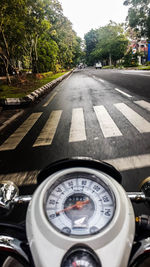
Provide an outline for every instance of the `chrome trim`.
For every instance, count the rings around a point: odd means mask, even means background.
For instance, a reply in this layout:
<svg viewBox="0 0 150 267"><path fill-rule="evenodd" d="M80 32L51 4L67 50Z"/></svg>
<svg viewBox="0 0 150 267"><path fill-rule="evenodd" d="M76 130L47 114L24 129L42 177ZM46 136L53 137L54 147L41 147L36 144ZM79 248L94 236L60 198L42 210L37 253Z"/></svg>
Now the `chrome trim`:
<svg viewBox="0 0 150 267"><path fill-rule="evenodd" d="M127 192L127 196L129 197L131 201L138 202L145 202L147 199L144 193L142 192Z"/></svg>
<svg viewBox="0 0 150 267"><path fill-rule="evenodd" d="M143 180L142 181L139 186L139 190L141 190L143 186L144 185L150 182L150 176L148 177Z"/></svg>
<svg viewBox="0 0 150 267"><path fill-rule="evenodd" d="M144 239L138 242L142 243L141 244L141 245L137 251L135 252L137 253L134 253L133 257L132 257L130 262L129 265L129 267L131 263L132 264L137 258L143 254L148 252L149 251L150 253L150 237L146 238L148 239Z"/></svg>
<svg viewBox="0 0 150 267"><path fill-rule="evenodd" d="M22 195L24 196L19 196L14 199L14 203L22 204L23 203L29 203L32 199L32 195Z"/></svg>
<svg viewBox="0 0 150 267"><path fill-rule="evenodd" d="M21 241L16 238L8 236L0 235L0 250L7 250L7 249L16 254L16 253L20 256L25 260L28 262L29 262L28 256L25 253L22 249L21 247L22 241Z"/></svg>
<svg viewBox="0 0 150 267"><path fill-rule="evenodd" d="M3 181L1 182L0 183L0 207L8 210L10 209L12 204L15 199L15 198L19 196L19 190L18 188L13 182L9 181Z"/></svg>

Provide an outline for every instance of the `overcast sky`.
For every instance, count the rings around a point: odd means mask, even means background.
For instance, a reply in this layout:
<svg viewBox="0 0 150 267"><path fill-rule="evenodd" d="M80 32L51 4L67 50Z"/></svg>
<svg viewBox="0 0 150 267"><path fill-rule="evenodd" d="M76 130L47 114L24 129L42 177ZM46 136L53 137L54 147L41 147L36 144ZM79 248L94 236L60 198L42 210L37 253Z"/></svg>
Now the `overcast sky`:
<svg viewBox="0 0 150 267"><path fill-rule="evenodd" d="M93 28L94 29L96 29L109 23L110 20L114 21L118 23L124 22L127 15L128 7L124 6L123 5L124 0L59 0L62 5L64 15L71 21L73 25L73 28L76 32L79 37L84 38L84 34L86 33Z"/></svg>

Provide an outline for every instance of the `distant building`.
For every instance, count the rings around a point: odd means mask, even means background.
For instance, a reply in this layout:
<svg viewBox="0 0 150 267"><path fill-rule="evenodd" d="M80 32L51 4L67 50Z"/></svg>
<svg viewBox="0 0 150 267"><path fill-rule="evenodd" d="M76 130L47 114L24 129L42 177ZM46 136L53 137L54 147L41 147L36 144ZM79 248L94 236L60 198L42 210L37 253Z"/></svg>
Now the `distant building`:
<svg viewBox="0 0 150 267"><path fill-rule="evenodd" d="M138 52L142 55L139 56L139 64L145 64L146 60L147 62L148 52L148 42L145 40L131 40L129 46L130 50L131 48L134 55L137 51Z"/></svg>

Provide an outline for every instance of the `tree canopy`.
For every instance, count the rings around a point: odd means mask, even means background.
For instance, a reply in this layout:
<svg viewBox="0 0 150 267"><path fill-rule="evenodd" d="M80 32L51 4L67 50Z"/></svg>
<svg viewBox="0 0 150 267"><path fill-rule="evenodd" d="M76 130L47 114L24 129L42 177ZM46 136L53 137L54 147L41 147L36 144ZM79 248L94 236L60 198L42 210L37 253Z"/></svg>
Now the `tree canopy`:
<svg viewBox="0 0 150 267"><path fill-rule="evenodd" d="M124 3L124 5L129 6L128 14L127 19L128 22L130 27L134 29L137 34L137 35L139 38L144 37L149 39L150 41L150 0L125 0Z"/></svg>
<svg viewBox="0 0 150 267"><path fill-rule="evenodd" d="M110 63L110 65L112 60L115 64L117 60L121 59L126 51L128 43L128 41L124 33L123 25L117 24L111 21L109 24L96 30L92 30L85 35L86 51L87 64L92 65L96 62L99 61L105 61Z"/></svg>
<svg viewBox="0 0 150 267"><path fill-rule="evenodd" d="M58 0L0 0L0 65L3 64L9 80L9 74L10 70L17 71L18 61L22 62L24 68L32 68L33 73L49 71L57 71L58 68L69 68L76 64L78 57L82 54L81 45L81 39L76 34L72 28L71 22L63 15L63 11L61 5Z"/></svg>

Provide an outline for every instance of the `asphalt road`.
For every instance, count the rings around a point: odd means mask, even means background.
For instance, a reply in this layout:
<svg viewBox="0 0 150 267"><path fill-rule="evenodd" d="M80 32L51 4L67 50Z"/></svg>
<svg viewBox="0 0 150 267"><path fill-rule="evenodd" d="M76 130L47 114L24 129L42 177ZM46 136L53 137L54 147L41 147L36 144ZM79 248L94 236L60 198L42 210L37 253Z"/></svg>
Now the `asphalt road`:
<svg viewBox="0 0 150 267"><path fill-rule="evenodd" d="M143 70L114 70L97 70L95 73L95 69L91 68L92 69L89 69L90 74L103 79L105 81L109 81L107 82L113 83L114 86L118 86L121 88L126 90L126 92L131 92L135 95L133 96L145 98L150 100L150 87L149 83L150 75L150 71Z"/></svg>
<svg viewBox="0 0 150 267"><path fill-rule="evenodd" d="M100 70L92 68L85 68L87 69L76 70L66 79L61 83L48 95L32 107L26 109L24 114L8 127L0 136L0 180L10 179L16 182L20 186L30 193L34 187L37 173L51 162L60 159L73 156L85 156L107 161L120 170L123 178L123 186L128 191L137 191L139 183L146 177L150 175L150 76L150 72L115 70Z"/></svg>

